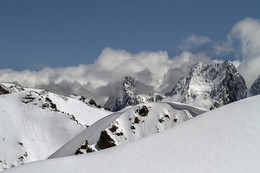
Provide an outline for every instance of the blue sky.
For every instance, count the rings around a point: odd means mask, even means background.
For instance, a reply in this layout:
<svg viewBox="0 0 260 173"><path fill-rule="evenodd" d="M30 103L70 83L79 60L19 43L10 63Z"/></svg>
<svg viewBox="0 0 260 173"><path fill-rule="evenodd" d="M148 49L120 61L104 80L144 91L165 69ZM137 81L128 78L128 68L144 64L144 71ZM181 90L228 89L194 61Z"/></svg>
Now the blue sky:
<svg viewBox="0 0 260 173"><path fill-rule="evenodd" d="M109 47L116 49L123 49L132 53L137 53L144 50L153 51L166 50L171 57L178 53L178 48L182 41L184 39L192 34L207 37L217 43L226 39L227 33L231 30L233 25L246 17L260 19L260 1L240 0L196 0L198 1L178 0L114 0L110 1L106 0L44 0L40 1L32 0L0 0L0 69L9 68L16 70L39 70L46 66L54 68L59 67L76 66L80 64L91 64L98 58L104 48Z"/></svg>

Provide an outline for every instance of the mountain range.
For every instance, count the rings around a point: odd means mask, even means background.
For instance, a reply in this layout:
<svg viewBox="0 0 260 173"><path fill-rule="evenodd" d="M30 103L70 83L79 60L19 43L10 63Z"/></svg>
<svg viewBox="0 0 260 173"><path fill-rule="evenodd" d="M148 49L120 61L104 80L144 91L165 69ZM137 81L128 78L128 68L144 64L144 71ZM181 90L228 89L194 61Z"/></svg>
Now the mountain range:
<svg viewBox="0 0 260 173"><path fill-rule="evenodd" d="M244 79L242 75L238 72L236 68L231 61L228 60L223 62L215 63L208 64L200 62L194 65L186 76L182 77L178 82L171 90L167 91L161 89L154 89L152 92L150 88L148 93L145 88L149 87L132 77L129 76L125 77L125 80L122 85L122 91L119 90L120 96L110 96L104 107L106 107L113 111L118 111L125 107L147 102L155 102L163 100L179 102L201 107L208 109L213 109L227 104L247 97L248 90ZM256 95L257 91L259 92L258 83L257 83L251 87L251 95Z"/></svg>
<svg viewBox="0 0 260 173"><path fill-rule="evenodd" d="M133 156L143 153L137 147L152 146L150 152L160 155L153 143L157 136L163 143L155 142L162 153L167 154L162 147L167 140L165 136L172 134L185 143L185 134L189 142L183 146L197 146L195 137L199 137L200 130L196 133L196 127L206 126L215 136L220 126L225 123L225 119L229 111L237 113L239 118L237 121L233 115L230 122L231 128L225 126L229 134L238 133L232 123L242 124L243 112L248 119L249 124L241 128L244 130L254 128L257 124L250 119L252 115L258 121L255 116L259 111L255 109L259 103L259 96L249 99L245 98L260 94L260 75L248 90L243 76L239 74L235 66L229 61L208 64L200 62L194 65L188 74L179 80L175 86L167 91L161 88L171 88L167 87L154 88L130 76L126 76L118 95L109 97L103 108L97 104L94 100L75 95L63 96L42 89L24 88L18 84L0 83L0 171L24 164L21 168L22 172L44 171L53 168L53 172L65 172L72 169L65 166L66 170L61 167L67 156L80 155L91 155L86 157L88 161L92 154L98 158L103 157L102 150L109 148L117 148L122 145L126 147L135 142L133 150L134 154L130 158L129 163L135 163ZM80 169L74 169L81 173L83 169L91 170L99 164L90 161L92 165L88 168L79 164L86 159L79 156L80 161L76 164L73 156L70 160ZM238 107L244 104L255 108L248 113ZM179 126L183 129L190 129L194 138L184 130L176 133L174 129ZM152 165L156 163L151 154L145 153ZM48 160L37 164L31 164L33 169L25 163L42 160ZM174 147L179 148L181 143L171 138ZM240 103L222 109L218 108L237 101ZM205 137L206 141L221 139L221 135L217 135L215 139ZM49 165L53 159L57 166L57 170ZM226 139L221 145L227 145L230 135L226 135ZM172 161L184 166L185 164L179 161L174 157ZM167 165L172 162L165 158L160 158ZM195 147L189 149L180 147L180 151L195 150ZM258 151L259 147L249 141L250 145ZM127 157L131 149L122 149ZM10 172L20 172L19 167L10 170ZM113 159L118 155L109 150ZM106 162L104 169L112 170ZM139 142L142 138L146 139L143 145ZM40 170L41 165L50 167ZM124 165L120 172L129 167ZM204 150L209 157L209 149ZM211 161L217 161L214 155ZM174 148L168 151L176 152ZM139 173L144 167L140 166ZM209 148L209 144L202 144ZM194 161L193 167L198 163ZM219 119L218 114L223 114ZM214 118L202 118L212 116ZM187 126L188 122L193 125Z"/></svg>

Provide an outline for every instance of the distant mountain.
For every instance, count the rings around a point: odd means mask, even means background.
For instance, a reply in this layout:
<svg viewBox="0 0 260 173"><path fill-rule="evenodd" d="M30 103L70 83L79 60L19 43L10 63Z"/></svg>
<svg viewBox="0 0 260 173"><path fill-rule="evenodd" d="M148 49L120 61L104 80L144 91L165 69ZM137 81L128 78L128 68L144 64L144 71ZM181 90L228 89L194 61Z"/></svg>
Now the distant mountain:
<svg viewBox="0 0 260 173"><path fill-rule="evenodd" d="M255 80L250 89L250 94L251 96L258 95L260 94L260 74L256 80Z"/></svg>
<svg viewBox="0 0 260 173"><path fill-rule="evenodd" d="M26 89L18 85L2 83L0 86L1 95L0 96L0 171L6 169L28 162L44 159L47 157L80 132L96 121L111 113L90 104L92 100L84 99L82 97L76 96L66 97L42 90L34 89Z"/></svg>
<svg viewBox="0 0 260 173"><path fill-rule="evenodd" d="M209 109L213 109L227 104L247 97L247 89L246 84L244 78L240 75L235 67L231 61L227 60L226 62L220 63L207 64L200 62L194 65L191 69L188 75L180 79L178 83L174 87L171 91L165 93L159 92L155 92L153 88L146 85L137 80L132 77L126 77L123 83L123 89L122 93L119 97L111 96L108 100L104 106L109 108L113 111L117 111L122 109L128 106L132 106L141 103L160 101L164 99L177 102L186 103L192 105Z"/></svg>
<svg viewBox="0 0 260 173"><path fill-rule="evenodd" d="M227 104L247 97L247 89L246 84L243 77L239 74L234 65L229 60L222 63L208 64L202 63L200 62L193 66L189 74L185 77L179 80L178 84L176 85L170 93L168 93L169 96L166 100L176 101L202 107L209 109L213 109Z"/></svg>
<svg viewBox="0 0 260 173"><path fill-rule="evenodd" d="M122 85L122 91L118 91L119 96L110 96L108 100L104 105L105 108L109 108L110 110L115 112L120 110L128 106L132 106L141 103L151 102L160 101L163 99L163 96L154 92L153 87L149 86L146 85L141 82L130 76L126 76L124 81Z"/></svg>

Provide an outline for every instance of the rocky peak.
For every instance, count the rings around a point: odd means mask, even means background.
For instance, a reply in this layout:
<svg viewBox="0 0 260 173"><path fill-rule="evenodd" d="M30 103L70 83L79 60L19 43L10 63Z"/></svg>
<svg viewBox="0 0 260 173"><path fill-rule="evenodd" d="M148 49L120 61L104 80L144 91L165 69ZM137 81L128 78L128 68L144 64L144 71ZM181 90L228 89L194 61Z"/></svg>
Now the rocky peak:
<svg viewBox="0 0 260 173"><path fill-rule="evenodd" d="M170 97L166 100L170 100L185 103L191 104L197 106L203 107L209 109L213 109L220 106L239 100L246 97L247 95L245 82L243 78L237 71L235 67L230 60L228 60L222 63L207 64L200 62L194 65L191 69L190 73L184 78L180 79L176 86L175 86L170 94L169 93Z"/></svg>
<svg viewBox="0 0 260 173"><path fill-rule="evenodd" d="M260 94L260 74L256 80L255 80L250 89L250 94L251 96L258 95Z"/></svg>
<svg viewBox="0 0 260 173"><path fill-rule="evenodd" d="M124 82L123 81L123 86L126 88L136 87L136 79L130 76L126 76Z"/></svg>
<svg viewBox="0 0 260 173"><path fill-rule="evenodd" d="M161 100L164 98L159 94L155 94L153 88L153 87L147 85L130 76L126 76L124 81L122 85L122 91L120 96L116 97L114 96L110 96L108 100L105 104L104 107L109 109L113 111L117 111L129 106L138 105L136 104L143 103L157 101Z"/></svg>

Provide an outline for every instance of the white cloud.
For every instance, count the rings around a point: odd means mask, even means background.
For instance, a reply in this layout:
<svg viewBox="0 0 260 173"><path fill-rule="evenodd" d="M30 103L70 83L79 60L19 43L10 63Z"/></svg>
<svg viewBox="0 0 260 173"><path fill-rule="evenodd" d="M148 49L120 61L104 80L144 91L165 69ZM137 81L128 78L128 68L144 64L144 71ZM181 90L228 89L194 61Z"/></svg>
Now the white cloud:
<svg viewBox="0 0 260 173"><path fill-rule="evenodd" d="M179 47L180 50L188 50L197 49L197 48L206 44L212 43L211 39L207 37L203 36L198 36L193 34L189 36L186 39L182 40L182 42L180 46Z"/></svg>
<svg viewBox="0 0 260 173"><path fill-rule="evenodd" d="M134 77L148 85L157 88L167 81L176 82L182 74L187 72L191 65L201 60L206 62L210 58L201 53L195 54L185 51L176 57L170 58L166 51L151 52L147 51L142 51L136 54L132 54L124 50L115 50L111 48L105 48L97 59L94 64L86 65L81 65L73 67L57 68L45 68L39 71L31 71L27 70L23 71L16 71L9 69L4 69L0 70L0 81L13 82L17 82L27 87L45 88L51 91L66 95L75 93L77 94L96 99L99 103L103 104L109 95L116 95L120 88L125 76L129 75ZM176 71L177 69L179 76L169 72ZM163 77L166 75L173 75L170 77Z"/></svg>
<svg viewBox="0 0 260 173"><path fill-rule="evenodd" d="M202 36L197 36L193 34L188 37L184 40L182 42L180 46L180 50L187 50L194 51L198 52L203 45L205 47L201 50L207 55L221 58L222 57L228 56L232 53L236 56L236 60L234 62L239 71L244 77L248 87L250 87L254 81L260 74L260 20L249 18L245 18L234 25L232 29L227 35L226 41L219 43L214 42L210 38ZM237 40L240 45L239 49L236 44Z"/></svg>
<svg viewBox="0 0 260 173"><path fill-rule="evenodd" d="M225 42L217 43L213 41L209 38L204 36L199 36L192 34L182 41L178 49L182 51L195 51L197 52L202 51L208 55L211 56L221 56L229 54L229 53L234 51L233 47L232 46L232 40L231 36L227 35L227 39Z"/></svg>
<svg viewBox="0 0 260 173"><path fill-rule="evenodd" d="M241 46L239 50L243 60L238 67L239 72L244 76L248 86L250 88L253 82L260 74L260 21L256 19L248 18L247 18L243 20L234 25L230 34L233 39L238 39L241 45Z"/></svg>
<svg viewBox="0 0 260 173"><path fill-rule="evenodd" d="M232 38L228 33L227 38L227 40L221 43L213 43L212 41L212 54L216 56L221 56L226 55L232 52L234 52L233 44L232 39Z"/></svg>

